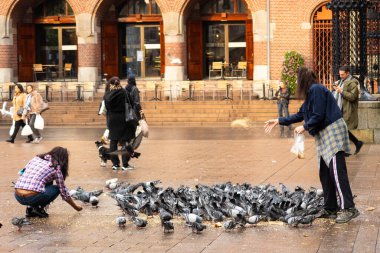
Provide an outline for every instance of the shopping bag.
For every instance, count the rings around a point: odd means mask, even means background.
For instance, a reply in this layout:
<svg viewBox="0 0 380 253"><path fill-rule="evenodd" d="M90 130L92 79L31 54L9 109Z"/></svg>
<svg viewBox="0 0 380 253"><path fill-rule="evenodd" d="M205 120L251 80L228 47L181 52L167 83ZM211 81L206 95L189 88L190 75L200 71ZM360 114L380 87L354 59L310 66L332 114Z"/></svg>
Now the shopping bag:
<svg viewBox="0 0 380 253"><path fill-rule="evenodd" d="M15 121L13 119L12 124L12 125L9 132L9 135L12 136L14 132L15 125Z"/></svg>
<svg viewBox="0 0 380 253"><path fill-rule="evenodd" d="M141 127L141 131L144 137L148 138L149 134L149 130L148 125L145 119L144 118L140 120L139 121L139 126Z"/></svg>
<svg viewBox="0 0 380 253"><path fill-rule="evenodd" d="M36 117L34 124L34 128L36 129L43 130L44 128L44 120L40 114L37 114Z"/></svg>
<svg viewBox="0 0 380 253"><path fill-rule="evenodd" d="M33 134L33 132L30 126L29 125L27 119L25 123L27 124L23 127L21 134L23 136L28 136Z"/></svg>
<svg viewBox="0 0 380 253"><path fill-rule="evenodd" d="M305 136L302 134L295 134L294 137L294 143L290 151L296 155L300 159L304 159L304 146Z"/></svg>

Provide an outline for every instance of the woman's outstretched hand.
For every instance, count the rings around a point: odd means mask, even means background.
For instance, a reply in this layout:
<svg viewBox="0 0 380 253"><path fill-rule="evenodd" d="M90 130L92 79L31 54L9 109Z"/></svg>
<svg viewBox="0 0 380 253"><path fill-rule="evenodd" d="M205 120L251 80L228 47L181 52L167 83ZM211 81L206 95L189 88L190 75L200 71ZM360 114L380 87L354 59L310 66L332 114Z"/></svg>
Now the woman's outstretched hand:
<svg viewBox="0 0 380 253"><path fill-rule="evenodd" d="M295 134L301 134L305 132L305 130L303 126L299 126L295 128L294 131Z"/></svg>
<svg viewBox="0 0 380 253"><path fill-rule="evenodd" d="M266 133L270 133L273 128L279 123L278 119L273 119L266 121L264 127Z"/></svg>

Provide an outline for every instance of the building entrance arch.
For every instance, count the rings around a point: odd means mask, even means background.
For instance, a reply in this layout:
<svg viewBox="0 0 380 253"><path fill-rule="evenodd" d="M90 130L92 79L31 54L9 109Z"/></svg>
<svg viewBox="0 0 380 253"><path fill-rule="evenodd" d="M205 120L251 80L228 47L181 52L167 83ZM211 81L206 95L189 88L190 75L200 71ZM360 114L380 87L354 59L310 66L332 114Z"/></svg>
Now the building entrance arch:
<svg viewBox="0 0 380 253"><path fill-rule="evenodd" d="M189 3L185 11L187 31L187 72L189 80L198 80L206 77L211 78L233 78L238 76L249 79L253 79L253 43L252 20L247 4L244 0L207 1L203 0L196 0ZM222 66L219 72L215 71L218 75L214 77L214 66ZM246 66L241 69L241 66Z"/></svg>

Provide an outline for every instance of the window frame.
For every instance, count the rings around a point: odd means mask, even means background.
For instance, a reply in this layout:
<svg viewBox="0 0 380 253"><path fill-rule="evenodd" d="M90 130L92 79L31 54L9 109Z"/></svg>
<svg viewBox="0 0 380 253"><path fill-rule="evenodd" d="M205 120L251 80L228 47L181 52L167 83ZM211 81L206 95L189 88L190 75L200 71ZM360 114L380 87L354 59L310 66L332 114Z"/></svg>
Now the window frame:
<svg viewBox="0 0 380 253"><path fill-rule="evenodd" d="M34 16L33 19L33 23L38 24L56 24L54 25L63 24L74 24L76 23L75 19L75 15L69 15L69 7L74 12L72 8L69 3L65 0L65 15L59 16L61 15L47 16L46 15L46 5L47 1L44 2L37 6L34 10L39 9L37 8L42 8L42 12L44 16Z"/></svg>

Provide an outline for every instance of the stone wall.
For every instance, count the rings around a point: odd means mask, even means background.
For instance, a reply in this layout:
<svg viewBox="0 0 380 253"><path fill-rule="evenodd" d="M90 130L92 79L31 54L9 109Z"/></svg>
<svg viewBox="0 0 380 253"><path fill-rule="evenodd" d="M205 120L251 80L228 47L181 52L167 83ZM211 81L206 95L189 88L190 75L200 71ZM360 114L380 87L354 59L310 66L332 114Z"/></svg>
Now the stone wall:
<svg viewBox="0 0 380 253"><path fill-rule="evenodd" d="M359 124L358 129L352 131L354 135L358 137L358 138L366 143L373 143L380 144L380 101L360 101L359 104L359 112L358 110L359 118Z"/></svg>

